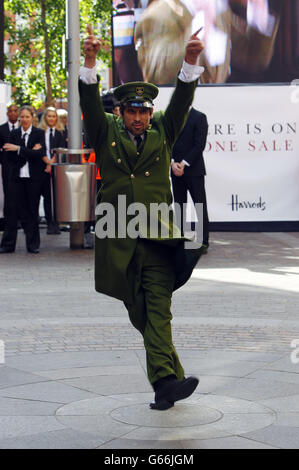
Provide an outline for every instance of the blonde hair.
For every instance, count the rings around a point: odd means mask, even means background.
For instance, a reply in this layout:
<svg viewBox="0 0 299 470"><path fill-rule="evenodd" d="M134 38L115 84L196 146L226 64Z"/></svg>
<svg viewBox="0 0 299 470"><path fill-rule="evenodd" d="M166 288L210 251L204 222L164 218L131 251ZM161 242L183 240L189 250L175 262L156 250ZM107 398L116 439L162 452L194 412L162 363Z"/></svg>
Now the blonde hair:
<svg viewBox="0 0 299 470"><path fill-rule="evenodd" d="M61 121L56 108L52 107L47 107L49 108L46 108L42 116L40 121L39 128L46 130L48 126L47 122L46 121L46 117L48 112L55 112L57 119L56 126L55 124L55 129L59 131L63 131L64 129L64 127Z"/></svg>

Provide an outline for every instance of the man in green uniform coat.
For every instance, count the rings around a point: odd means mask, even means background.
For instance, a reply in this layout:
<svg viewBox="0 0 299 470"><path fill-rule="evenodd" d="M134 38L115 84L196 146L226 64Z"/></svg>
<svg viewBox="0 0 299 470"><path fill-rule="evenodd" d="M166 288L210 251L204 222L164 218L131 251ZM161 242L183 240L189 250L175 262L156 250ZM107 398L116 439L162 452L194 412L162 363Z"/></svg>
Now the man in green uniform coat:
<svg viewBox="0 0 299 470"><path fill-rule="evenodd" d="M84 67L80 68L79 92L85 127L91 144L96 152L96 161L102 177L102 183L96 213L97 217L95 247L95 282L97 291L122 300L127 308L131 322L143 335L146 355L148 378L155 391L155 400L150 406L154 409L168 409L178 400L186 398L192 394L199 382L196 377L185 378L184 371L172 342L170 305L173 290L185 283L200 255L200 249L184 250L184 242L173 220L173 211L169 210L172 200L169 173L172 147L184 124L202 68L196 65L203 45L196 35L192 35L186 47L185 59L171 100L165 112L153 113L153 101L159 90L152 84L141 82L128 83L117 88L114 93L121 105L121 118L104 112L99 93L96 71L96 57L101 45L90 30L83 47L85 59Z"/></svg>

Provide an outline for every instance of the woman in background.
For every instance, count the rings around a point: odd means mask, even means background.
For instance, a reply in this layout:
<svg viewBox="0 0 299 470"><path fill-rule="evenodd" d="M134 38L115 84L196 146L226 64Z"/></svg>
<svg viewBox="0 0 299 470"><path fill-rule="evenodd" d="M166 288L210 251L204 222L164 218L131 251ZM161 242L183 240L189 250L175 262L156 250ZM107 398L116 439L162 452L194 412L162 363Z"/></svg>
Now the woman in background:
<svg viewBox="0 0 299 470"><path fill-rule="evenodd" d="M39 224L39 204L43 177L45 166L43 159L46 152L44 131L33 126L34 111L30 106L23 106L20 111L20 127L10 133L9 140L3 147L7 153L8 157L9 173L9 189L7 211L7 216L5 220L5 228L1 243L0 253L11 253L15 251L17 235L18 220L21 220L24 229L26 240L26 247L28 252L35 254L39 252L40 241Z"/></svg>
<svg viewBox="0 0 299 470"><path fill-rule="evenodd" d="M61 147L65 147L65 140L62 134L64 127L59 118L56 108L52 107L48 107L43 114L41 120L39 127L45 131L46 155L44 159L46 166L43 177L43 181L41 193L44 199L44 210L47 223L47 234L60 234L60 230L55 218L54 209L52 202L51 183L51 164L56 161L56 157L54 149Z"/></svg>

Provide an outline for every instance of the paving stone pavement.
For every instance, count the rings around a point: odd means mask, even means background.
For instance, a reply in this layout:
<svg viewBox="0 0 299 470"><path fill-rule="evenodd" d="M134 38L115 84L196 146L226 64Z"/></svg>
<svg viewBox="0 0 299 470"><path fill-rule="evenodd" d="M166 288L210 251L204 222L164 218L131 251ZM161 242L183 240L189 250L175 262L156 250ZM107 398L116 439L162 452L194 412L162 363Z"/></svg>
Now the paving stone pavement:
<svg viewBox="0 0 299 470"><path fill-rule="evenodd" d="M174 408L163 412L150 410L148 404L154 396L146 377L142 337L129 323L126 311L121 302L95 292L93 284L93 250L69 251L69 233L49 237L41 228L42 242L39 256L27 254L23 235L20 230L17 252L0 256L0 449L55 449L60 448L73 449L175 449L181 451L189 449L272 449L299 448L299 233L256 233L212 232L209 253L202 257L189 283L174 294L172 307L174 342L185 368L186 375L194 374L200 377L199 387L189 399L177 403Z"/></svg>

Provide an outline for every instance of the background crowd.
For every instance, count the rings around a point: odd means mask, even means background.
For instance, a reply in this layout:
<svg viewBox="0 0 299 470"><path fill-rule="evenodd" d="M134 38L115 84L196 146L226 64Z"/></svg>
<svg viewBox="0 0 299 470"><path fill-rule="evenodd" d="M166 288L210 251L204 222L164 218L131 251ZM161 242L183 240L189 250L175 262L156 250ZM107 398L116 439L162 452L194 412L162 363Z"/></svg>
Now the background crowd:
<svg viewBox="0 0 299 470"><path fill-rule="evenodd" d="M36 113L32 107L26 105L19 108L16 104L10 104L7 109L7 121L0 126L0 162L2 170L2 182L4 199L3 210L4 218L0 227L3 233L0 245L0 253L12 253L16 250L17 234L19 229L23 229L25 234L27 252L35 254L39 252L40 240L39 225L46 222L48 235L58 235L63 230L69 230L68 226L59 226L56 217L52 181L53 176L52 165L57 162L57 155L55 149L68 147L68 130L67 126L68 112L64 109L57 109L53 107L47 107L42 113ZM119 104L110 92L103 94L102 99L106 111L112 113L119 114ZM95 162L95 155L92 153L86 157L83 153L82 163ZM82 136L82 148L91 148L84 130ZM101 177L98 171L96 185L97 192L100 188ZM85 223L85 232L92 230L92 223Z"/></svg>
<svg viewBox="0 0 299 470"><path fill-rule="evenodd" d="M29 106L24 106L20 108L14 104L10 104L7 109L7 122L0 126L0 162L2 169L2 181L4 198L3 219L0 228L3 232L0 246L0 253L12 253L16 250L17 234L19 229L23 229L25 234L27 252L35 254L39 252L40 240L39 227L41 223L46 223L48 235L57 235L70 229L67 225L59 225L56 219L56 208L54 202L52 180L53 176L52 165L57 162L57 155L55 149L68 147L68 131L67 124L68 114L66 110L48 106L43 112L38 114ZM209 246L209 223L205 187L205 177L206 173L203 154L207 136L208 126L206 116L192 108L185 126L173 149L171 165L171 176L174 200L181 205L186 204L189 190L193 203L203 203L203 242L206 251ZM106 112L120 116L120 105L111 91L102 93L102 101ZM93 243L88 235L93 229L94 222L85 222L85 248L93 248ZM95 162L95 153L83 154L82 163ZM82 148L91 148L86 135L83 129L82 136ZM96 192L101 188L101 176L98 169L96 180ZM187 221L180 220L181 228ZM181 216L186 217L185 211L181 210ZM196 213L199 221L202 215Z"/></svg>
<svg viewBox="0 0 299 470"><path fill-rule="evenodd" d="M0 253L10 253L15 252L18 230L21 226L24 230L26 239L26 248L29 253L38 253L40 244L39 226L40 218L39 210L41 195L43 198L43 205L45 218L47 225L47 234L59 234L60 230L56 220L51 187L51 165L56 162L55 149L67 146L67 111L49 107L41 114L36 114L32 108L26 105L19 108L14 104L10 104L7 110L8 121L0 126L0 160L2 167L2 179L4 198L4 230L1 242Z"/></svg>

